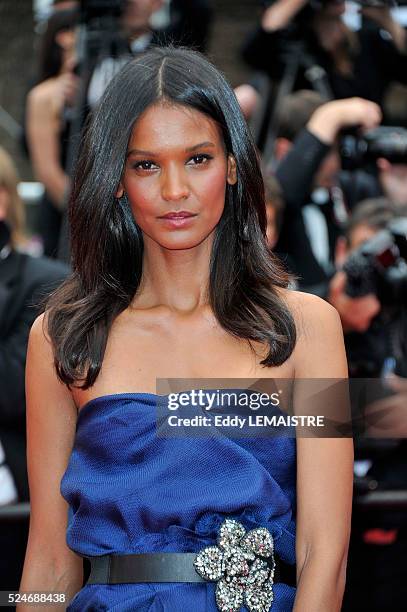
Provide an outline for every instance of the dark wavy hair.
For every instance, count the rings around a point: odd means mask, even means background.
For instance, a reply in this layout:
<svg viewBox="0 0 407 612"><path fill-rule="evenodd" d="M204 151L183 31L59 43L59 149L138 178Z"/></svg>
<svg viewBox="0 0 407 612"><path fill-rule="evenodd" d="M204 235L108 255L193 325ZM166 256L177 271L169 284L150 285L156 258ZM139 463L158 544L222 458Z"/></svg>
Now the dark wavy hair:
<svg viewBox="0 0 407 612"><path fill-rule="evenodd" d="M216 121L222 131L226 149L236 160L238 181L235 185L227 185L224 210L216 229L211 255L208 299L219 324L236 337L264 343L269 346L268 354L261 363L266 366L281 365L292 353L296 339L295 322L277 288L288 287L290 277L276 257L268 249L265 238L266 222L263 182L256 150L235 96L222 74L204 56L190 50L164 47L152 49L127 64L111 81L85 132L74 176L69 208L72 266L72 274L49 299L47 305L48 332L53 345L57 374L64 383L85 389L93 385L100 371L111 326L115 318L130 304L138 289L142 273L143 241L142 232L135 222L129 204L118 203L116 195L124 168L127 148L135 122L149 106L161 100L195 109Z"/></svg>
<svg viewBox="0 0 407 612"><path fill-rule="evenodd" d="M56 39L59 32L69 30L73 30L79 23L79 10L74 8L73 9L59 10L52 14L46 23L46 26L41 38L39 53L39 72L37 80L38 84L50 78L58 75L62 67L63 51Z"/></svg>

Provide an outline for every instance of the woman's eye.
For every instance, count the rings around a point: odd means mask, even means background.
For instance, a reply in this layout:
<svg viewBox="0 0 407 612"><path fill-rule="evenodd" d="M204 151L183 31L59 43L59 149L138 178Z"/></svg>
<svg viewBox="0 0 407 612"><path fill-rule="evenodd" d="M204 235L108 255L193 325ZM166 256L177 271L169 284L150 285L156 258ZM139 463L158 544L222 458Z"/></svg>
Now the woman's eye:
<svg viewBox="0 0 407 612"><path fill-rule="evenodd" d="M206 154L200 154L192 157L189 161L189 163L192 162L194 163L191 165L201 165L206 164L210 159L214 159L210 155Z"/></svg>
<svg viewBox="0 0 407 612"><path fill-rule="evenodd" d="M146 160L142 160L133 164L133 168L142 170L147 171L152 170L156 168L156 166L152 161Z"/></svg>

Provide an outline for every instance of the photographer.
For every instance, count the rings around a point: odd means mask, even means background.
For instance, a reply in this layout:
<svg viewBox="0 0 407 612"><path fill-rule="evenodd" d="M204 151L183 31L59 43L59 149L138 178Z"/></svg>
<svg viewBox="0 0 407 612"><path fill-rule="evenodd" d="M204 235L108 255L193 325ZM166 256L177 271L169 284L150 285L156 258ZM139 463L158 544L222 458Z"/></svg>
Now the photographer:
<svg viewBox="0 0 407 612"><path fill-rule="evenodd" d="M316 72L309 69L316 65L324 71L319 76L319 91L324 90L326 98L344 98L356 96L371 100L382 106L384 94L390 82L407 83L407 54L406 33L403 27L392 18L388 3L384 0L381 6L370 7L362 6L361 11L364 20L363 27L358 31L352 31L345 25L342 16L345 11L345 2L341 0L327 0L312 2L305 0L277 0L265 9L260 26L247 42L243 51L244 60L254 69L266 72L272 80L279 81L287 75L287 64L294 75L293 90L315 88L313 81Z"/></svg>
<svg viewBox="0 0 407 612"><path fill-rule="evenodd" d="M381 113L377 104L357 98L334 101L324 104L320 96L314 92L304 90L286 97L281 107L275 145L276 175L282 187L286 210L276 250L280 253L289 255L294 265L294 270L300 277L301 286L326 298L328 281L334 272L334 252L337 239L342 233L342 224L347 220L349 207L364 197L377 194L369 192L377 190L376 181L373 177L363 175L363 180L358 180L356 186L353 181L348 181L353 194L345 193L340 184L341 166L338 144L338 135L341 129L357 125L367 129L377 126L381 119Z"/></svg>
<svg viewBox="0 0 407 612"><path fill-rule="evenodd" d="M347 224L344 240L338 250L338 271L331 281L329 300L337 309L342 320L350 376L360 379L369 389L380 391L372 403L359 395L358 407L363 406L365 435L355 440L355 456L360 467L364 469L364 477L356 480L347 588L343 612L365 609L375 612L385 609L400 612L405 608L406 584L402 581L406 542L405 509L397 503L397 495L404 496L407 488L407 464L406 443L407 431L407 269L407 208L394 205L386 198L377 198L358 203ZM368 505L370 494L386 496ZM372 378L380 378L382 382L368 380ZM348 307L347 301L352 302L352 308ZM357 432L358 419L354 425Z"/></svg>
<svg viewBox="0 0 407 612"><path fill-rule="evenodd" d="M357 205L348 221L344 238L339 241L337 252L337 264L339 269L330 282L328 300L339 312L345 334L349 371L351 376L366 377L376 377L381 375L385 366L388 370L390 360L397 358L397 363L391 367L397 367L399 374L407 375L407 357L402 346L395 346L392 332L397 317L405 318L407 302L397 293L393 292L391 282L385 283L384 266L382 275L376 275L377 262L382 259L381 254L387 252L389 247L387 242L375 244L372 239L382 231L392 227L391 221L400 218L407 218L407 209L401 209L385 198L378 198L363 201ZM398 334L400 341L407 342L407 328L401 320ZM407 276L404 282L407 296ZM391 260L388 254L385 260ZM402 241L407 241L406 235ZM398 278L397 283L403 283ZM348 268L351 273L349 278Z"/></svg>
<svg viewBox="0 0 407 612"><path fill-rule="evenodd" d="M17 192L17 175L13 162L6 152L0 148L0 389L0 440L5 450L5 461L11 470L17 485L19 500L28 500L28 488L26 470L24 373L27 344L30 328L39 310L35 306L45 293L61 282L68 272L68 268L61 263L44 258L34 258L18 250L21 244L24 233L24 208Z"/></svg>

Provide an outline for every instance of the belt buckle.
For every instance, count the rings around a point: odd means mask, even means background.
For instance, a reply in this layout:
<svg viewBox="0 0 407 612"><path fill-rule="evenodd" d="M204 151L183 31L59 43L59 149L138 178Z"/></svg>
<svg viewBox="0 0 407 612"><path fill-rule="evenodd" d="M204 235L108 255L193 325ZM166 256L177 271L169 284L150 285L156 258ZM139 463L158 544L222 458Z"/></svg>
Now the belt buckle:
<svg viewBox="0 0 407 612"><path fill-rule="evenodd" d="M274 598L273 590L275 566L273 537L270 531L264 527L255 528L247 532L244 526L234 519L226 518L220 526L217 538L218 546L210 546L203 549L197 554L193 563L196 572L207 581L217 582L216 591L216 604L220 612L239 612L243 604L251 612L269 612Z"/></svg>

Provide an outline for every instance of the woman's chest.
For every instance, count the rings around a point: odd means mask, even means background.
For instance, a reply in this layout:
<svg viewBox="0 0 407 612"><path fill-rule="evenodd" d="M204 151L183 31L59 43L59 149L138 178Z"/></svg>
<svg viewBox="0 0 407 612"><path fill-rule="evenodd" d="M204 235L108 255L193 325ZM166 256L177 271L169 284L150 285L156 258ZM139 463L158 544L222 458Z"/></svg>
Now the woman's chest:
<svg viewBox="0 0 407 612"><path fill-rule="evenodd" d="M252 379L265 378L292 378L294 374L293 359L288 359L283 365L276 367L264 367L260 362L267 354L267 347L258 343L236 338L215 324L196 326L172 326L168 328L164 326L145 325L140 327L113 330L107 346L101 371L94 386L88 390L75 392L77 402L81 405L94 397L106 394L128 392L139 392L160 393L164 392L166 379L178 379L183 387L196 388L204 378L207 385L211 386L211 380L216 379L215 387L219 386L219 379L223 379L225 388L232 379L246 379L245 386L251 386ZM157 386L158 378L162 383Z"/></svg>

